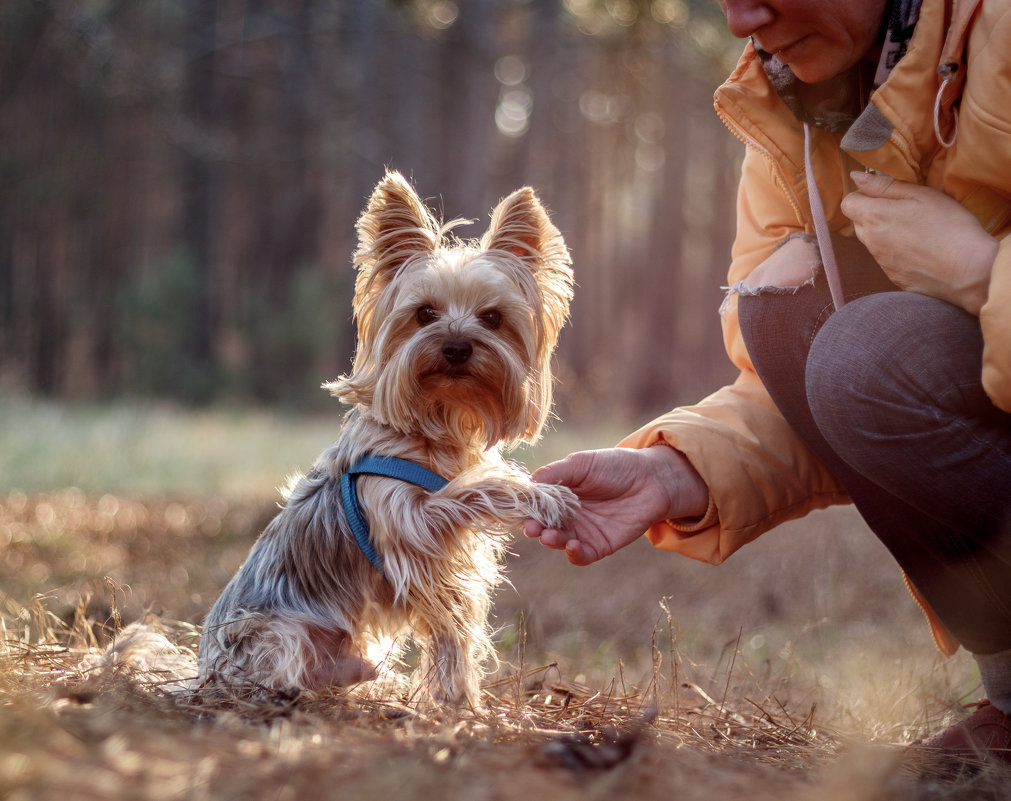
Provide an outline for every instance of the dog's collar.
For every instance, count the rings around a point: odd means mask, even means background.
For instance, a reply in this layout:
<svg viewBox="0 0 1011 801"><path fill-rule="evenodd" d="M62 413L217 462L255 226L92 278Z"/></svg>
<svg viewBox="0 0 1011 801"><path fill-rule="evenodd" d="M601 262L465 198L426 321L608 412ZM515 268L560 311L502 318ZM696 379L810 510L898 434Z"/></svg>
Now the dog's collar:
<svg viewBox="0 0 1011 801"><path fill-rule="evenodd" d="M356 489L357 477L364 474L398 479L418 486L431 492L439 491L450 482L444 477L416 463L395 457L367 454L340 476L341 497L344 511L359 547L376 570L385 577L382 557L377 553L371 540L369 528L359 509Z"/></svg>

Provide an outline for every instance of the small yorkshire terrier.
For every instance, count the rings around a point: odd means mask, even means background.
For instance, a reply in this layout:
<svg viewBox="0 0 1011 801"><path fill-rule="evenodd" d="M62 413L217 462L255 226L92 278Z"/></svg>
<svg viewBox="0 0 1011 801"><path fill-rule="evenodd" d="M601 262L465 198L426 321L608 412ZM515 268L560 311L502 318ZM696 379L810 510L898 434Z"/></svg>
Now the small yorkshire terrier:
<svg viewBox="0 0 1011 801"><path fill-rule="evenodd" d="M480 243L461 243L449 232L463 220L440 225L401 175L391 172L379 183L359 221L354 308L359 337L351 374L323 386L350 407L337 441L319 456L309 473L293 482L282 507L209 613L199 651L200 680L271 689L317 691L331 686L345 687L376 678L379 656L410 631L422 649L414 679L422 698L436 704L478 704L483 661L494 655L487 622L492 588L500 581L504 537L529 517L551 527L563 527L578 501L568 488L533 483L526 472L501 457L502 448L538 439L550 410L552 393L551 357L572 298L573 279L567 247L531 188L519 189L500 202Z"/></svg>

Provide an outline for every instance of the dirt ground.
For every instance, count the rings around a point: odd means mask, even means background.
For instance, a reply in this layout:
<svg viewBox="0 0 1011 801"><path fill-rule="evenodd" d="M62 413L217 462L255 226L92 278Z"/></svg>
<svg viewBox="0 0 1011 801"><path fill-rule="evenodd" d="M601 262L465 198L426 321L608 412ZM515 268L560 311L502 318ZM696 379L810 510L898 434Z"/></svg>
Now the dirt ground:
<svg viewBox="0 0 1011 801"><path fill-rule="evenodd" d="M330 695L322 698L224 699L172 691L152 675L95 666L109 636L133 621L159 615L168 648L186 664L204 613L273 511L271 504L239 504L217 499L138 499L67 492L34 496L13 492L0 497L0 583L4 642L0 647L0 799L510 799L625 798L648 799L1011 799L1011 772L993 767L957 775L928 772L907 757L905 745L943 724L979 694L978 678L966 654L941 660L894 564L850 509L833 509L781 527L716 568L660 552L643 542L589 568L576 568L534 543L516 540L508 568L511 585L499 589L494 614L502 665L487 680L483 710L422 715L393 700Z"/></svg>

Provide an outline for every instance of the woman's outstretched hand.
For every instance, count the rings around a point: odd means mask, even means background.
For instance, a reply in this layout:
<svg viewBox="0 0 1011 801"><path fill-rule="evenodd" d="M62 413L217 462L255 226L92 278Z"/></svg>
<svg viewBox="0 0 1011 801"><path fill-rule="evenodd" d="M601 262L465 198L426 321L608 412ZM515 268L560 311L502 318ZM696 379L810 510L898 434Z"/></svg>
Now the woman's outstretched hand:
<svg viewBox="0 0 1011 801"><path fill-rule="evenodd" d="M708 488L683 454L665 444L642 449L617 448L579 452L538 469L533 475L534 481L568 486L577 496L581 505L567 530L547 529L532 519L525 522L525 536L538 539L547 547L565 551L569 561L576 565L587 565L611 554L639 538L653 523L667 519L701 516L708 506Z"/></svg>

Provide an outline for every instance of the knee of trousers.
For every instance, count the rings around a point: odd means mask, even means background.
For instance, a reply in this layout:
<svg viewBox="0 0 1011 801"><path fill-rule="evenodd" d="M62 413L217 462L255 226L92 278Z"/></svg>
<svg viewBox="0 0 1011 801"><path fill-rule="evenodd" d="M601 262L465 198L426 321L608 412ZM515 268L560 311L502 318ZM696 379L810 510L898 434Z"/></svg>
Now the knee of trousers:
<svg viewBox="0 0 1011 801"><path fill-rule="evenodd" d="M908 444L922 436L925 444L943 415L969 413L983 400L979 383L982 342L977 321L963 311L940 300L908 292L886 292L858 298L841 308L826 321L812 342L805 371L805 388L811 412L825 440L858 471L861 457L877 461L875 449L891 450L899 439Z"/></svg>

